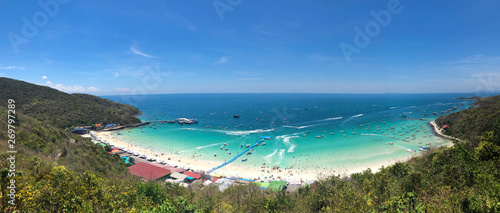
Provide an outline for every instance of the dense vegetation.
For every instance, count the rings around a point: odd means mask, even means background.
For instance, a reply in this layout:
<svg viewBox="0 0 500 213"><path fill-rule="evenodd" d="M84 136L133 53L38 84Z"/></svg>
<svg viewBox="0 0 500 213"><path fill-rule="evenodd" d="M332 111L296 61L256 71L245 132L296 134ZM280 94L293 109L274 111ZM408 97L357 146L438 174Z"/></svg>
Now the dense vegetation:
<svg viewBox="0 0 500 213"><path fill-rule="evenodd" d="M95 124L107 124L111 123L130 124L141 122L135 115L139 113L138 109L132 106L113 102L105 99L90 95L84 94L68 94L49 87L36 85L21 81L0 77L0 99L1 103L7 103L7 100L13 98L16 102L16 110L23 112L27 115L45 123L48 123L56 127L63 128L69 128L77 126L83 126Z"/></svg>
<svg viewBox="0 0 500 213"><path fill-rule="evenodd" d="M459 138L467 140L471 143L466 145L477 146L484 134L493 130L497 127L496 123L500 120L500 96L493 96L479 99L474 103L474 107L461 111L439 117L435 122L440 126L448 125L450 128L446 129L446 134Z"/></svg>
<svg viewBox="0 0 500 213"><path fill-rule="evenodd" d="M233 186L220 193L215 186L204 187L194 186L187 188L167 183L143 183L137 178L130 175L124 164L116 156L110 155L101 148L80 137L72 135L67 132L26 115L19 114L16 130L18 134L16 162L17 174L16 179L18 194L15 207L8 204L6 185L9 180L4 169L0 171L0 183L2 191L0 197L0 211L43 212L232 212L500 212L500 162L499 158L500 118L490 116L498 113L499 102L500 96L489 99L482 99L476 108L453 114L445 117L448 125L455 129L448 132L464 139L464 142L455 142L455 147L434 149L407 162L401 162L375 173L369 170L346 177L335 176L326 178L307 188L303 188L294 193L265 191L250 185ZM5 169L8 165L6 125L5 119L0 121L0 166ZM460 132L464 125L474 126L481 125L475 132L476 138ZM0 106L0 117L6 118L6 108ZM467 117L469 113L478 113L474 120ZM467 118L469 122L458 122ZM482 121L489 123L475 123Z"/></svg>

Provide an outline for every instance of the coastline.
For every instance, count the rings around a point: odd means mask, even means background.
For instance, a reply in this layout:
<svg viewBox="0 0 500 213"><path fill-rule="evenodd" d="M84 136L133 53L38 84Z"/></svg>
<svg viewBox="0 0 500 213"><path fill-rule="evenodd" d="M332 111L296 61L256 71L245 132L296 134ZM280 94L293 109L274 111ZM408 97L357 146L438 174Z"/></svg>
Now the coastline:
<svg viewBox="0 0 500 213"><path fill-rule="evenodd" d="M304 183L308 181L316 181L334 175L339 175L343 177L347 177L355 173L359 173L370 168L373 173L378 172L380 168L390 166L398 162L405 162L417 155L413 154L408 156L398 158L394 158L382 161L356 166L347 167L337 170L324 170L320 169L312 170L293 168L288 169L274 170L270 167L260 168L249 166L239 166L235 164L229 164L210 174L217 176L235 176L247 179L262 180L273 180L300 181ZM156 158L158 162L165 161L168 165L183 168L188 168L195 171L207 171L225 162L224 161L210 160L202 160L197 158L197 156L187 157L166 153L162 153L151 148L143 147L137 142L130 143L122 140L115 135L113 131L108 131L104 132L95 132L97 137L115 147L121 147L146 156Z"/></svg>
<svg viewBox="0 0 500 213"><path fill-rule="evenodd" d="M459 141L463 141L462 140L454 137L449 136L444 134L435 122L435 120L428 123L432 126L435 135L444 139L451 141L455 140ZM451 147L455 144L452 143L447 146L447 147Z"/></svg>

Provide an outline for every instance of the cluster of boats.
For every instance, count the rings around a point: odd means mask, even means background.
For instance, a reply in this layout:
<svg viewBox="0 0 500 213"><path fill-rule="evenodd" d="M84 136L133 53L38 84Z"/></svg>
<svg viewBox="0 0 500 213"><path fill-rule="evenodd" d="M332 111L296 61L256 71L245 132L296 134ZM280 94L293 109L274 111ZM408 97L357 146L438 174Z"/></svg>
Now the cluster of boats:
<svg viewBox="0 0 500 213"><path fill-rule="evenodd" d="M186 124L194 124L198 123L198 120L196 119L180 118L178 118L174 120L170 120L164 121L169 124L177 123L181 125Z"/></svg>

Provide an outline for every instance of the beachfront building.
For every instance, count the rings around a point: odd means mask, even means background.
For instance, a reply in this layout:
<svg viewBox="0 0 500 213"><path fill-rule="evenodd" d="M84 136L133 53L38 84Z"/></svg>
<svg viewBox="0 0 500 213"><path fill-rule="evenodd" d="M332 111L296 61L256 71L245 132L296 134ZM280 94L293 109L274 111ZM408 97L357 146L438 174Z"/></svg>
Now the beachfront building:
<svg viewBox="0 0 500 213"><path fill-rule="evenodd" d="M173 172L167 180L166 178L166 182L170 182L179 183L179 184L184 183L188 176L181 173L175 172L174 173Z"/></svg>
<svg viewBox="0 0 500 213"><path fill-rule="evenodd" d="M287 185L286 181L280 181L272 180L274 181L270 181L270 183L268 189L270 189L274 191L279 191L286 190L287 186Z"/></svg>
<svg viewBox="0 0 500 213"><path fill-rule="evenodd" d="M201 178L201 174L193 172L188 171L184 171L183 174L187 176L186 181L189 183L194 182L192 181L199 180Z"/></svg>
<svg viewBox="0 0 500 213"><path fill-rule="evenodd" d="M142 178L146 181L162 181L164 180L170 175L171 171L169 170L155 165L142 162L140 162L128 167L128 168L132 174L138 176Z"/></svg>

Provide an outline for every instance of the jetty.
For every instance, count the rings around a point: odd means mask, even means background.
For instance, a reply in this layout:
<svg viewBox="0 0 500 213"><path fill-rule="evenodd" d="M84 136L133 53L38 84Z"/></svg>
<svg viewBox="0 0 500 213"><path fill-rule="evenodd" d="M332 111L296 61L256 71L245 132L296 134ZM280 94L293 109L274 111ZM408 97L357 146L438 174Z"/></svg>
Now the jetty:
<svg viewBox="0 0 500 213"><path fill-rule="evenodd" d="M231 163L239 157L241 156L250 150L254 147L258 145L262 142L267 139L271 139L271 136L261 136L261 140L260 140L236 156L228 161L216 167L215 167L207 172L208 174L222 167Z"/></svg>

